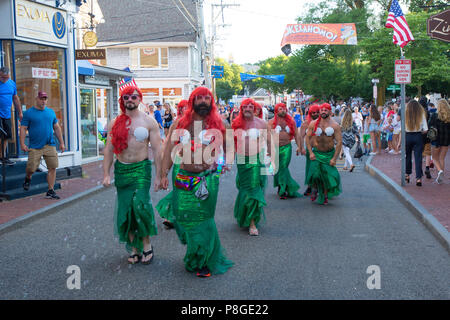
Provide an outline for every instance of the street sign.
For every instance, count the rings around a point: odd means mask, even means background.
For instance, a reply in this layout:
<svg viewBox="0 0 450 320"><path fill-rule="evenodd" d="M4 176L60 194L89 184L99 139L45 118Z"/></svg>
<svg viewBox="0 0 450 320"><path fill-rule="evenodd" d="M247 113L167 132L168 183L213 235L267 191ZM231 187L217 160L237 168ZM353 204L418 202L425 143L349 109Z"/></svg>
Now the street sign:
<svg viewBox="0 0 450 320"><path fill-rule="evenodd" d="M394 85L396 84L392 85L391 85L386 88L386 90L396 91L397 90L401 90L401 89L400 85Z"/></svg>
<svg viewBox="0 0 450 320"><path fill-rule="evenodd" d="M213 78L223 78L224 74L224 67L222 66L213 66L215 65L211 66L211 74Z"/></svg>
<svg viewBox="0 0 450 320"><path fill-rule="evenodd" d="M407 59L398 59L400 60L395 60L395 81L393 81L397 84L407 84L411 83L411 60Z"/></svg>
<svg viewBox="0 0 450 320"><path fill-rule="evenodd" d="M377 98L377 86L373 86L373 98Z"/></svg>
<svg viewBox="0 0 450 320"><path fill-rule="evenodd" d="M427 21L427 34L432 38L441 40L445 42L450 42L450 9L442 12L438 14L431 16Z"/></svg>

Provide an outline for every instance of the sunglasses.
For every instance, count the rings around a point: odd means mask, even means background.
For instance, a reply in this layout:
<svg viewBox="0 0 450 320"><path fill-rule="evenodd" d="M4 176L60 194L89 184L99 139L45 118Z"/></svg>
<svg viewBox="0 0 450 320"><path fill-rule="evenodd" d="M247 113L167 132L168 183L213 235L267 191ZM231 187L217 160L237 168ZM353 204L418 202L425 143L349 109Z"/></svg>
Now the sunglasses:
<svg viewBox="0 0 450 320"><path fill-rule="evenodd" d="M131 95L124 95L122 96L124 101L128 101L129 99L133 100L137 100L139 97L139 95L133 94Z"/></svg>
<svg viewBox="0 0 450 320"><path fill-rule="evenodd" d="M47 97L41 97L38 99L42 100L46 100L49 98Z"/></svg>

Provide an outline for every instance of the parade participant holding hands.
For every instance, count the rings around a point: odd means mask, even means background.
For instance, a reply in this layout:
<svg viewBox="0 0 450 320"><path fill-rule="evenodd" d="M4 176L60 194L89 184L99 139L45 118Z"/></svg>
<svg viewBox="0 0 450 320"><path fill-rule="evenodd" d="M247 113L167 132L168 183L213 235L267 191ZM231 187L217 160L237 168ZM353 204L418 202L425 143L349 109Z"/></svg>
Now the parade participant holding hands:
<svg viewBox="0 0 450 320"><path fill-rule="evenodd" d="M306 144L310 154L311 163L308 171L307 182L312 188L311 200L314 201L318 198L318 204L328 204L328 200L335 196L339 195L341 191L340 175L336 167L336 160L341 151L342 145L342 136L340 126L330 118L331 108L329 104L325 103L320 106L320 117L316 120L312 121L309 126L306 138Z"/></svg>
<svg viewBox="0 0 450 320"><path fill-rule="evenodd" d="M309 196L311 193L311 188L312 187L307 184L307 180L310 164L310 156L308 148L306 147L304 142L308 129L308 127L311 122L311 121L316 120L319 116L319 112L320 110L318 105L314 104L309 107L307 114L306 121L301 124L300 131L300 143L304 146L303 149L302 155L306 155L305 174L305 179L304 183L308 186L306 191L304 192L304 196Z"/></svg>
<svg viewBox="0 0 450 320"><path fill-rule="evenodd" d="M154 156L156 176L154 183L155 192L160 186L160 150L161 142L158 123L152 118L137 109L142 99L142 92L135 86L125 87L121 94L120 101L121 114L109 124L107 142L104 152L103 168L104 174L103 186L109 186L111 182L110 171L115 155L117 159L114 164L115 185L117 189L116 216L115 232L119 235L119 241L126 243L127 250L132 252L127 261L132 264L137 263L141 259L142 264L149 264L153 258L153 249L150 243L150 236L157 235L157 228L150 198L151 172L151 162L149 158L149 142Z"/></svg>
<svg viewBox="0 0 450 320"><path fill-rule="evenodd" d="M168 189L168 173L173 163L172 153L177 153L181 160L179 172L176 176L172 193L172 205L174 217L174 225L178 236L181 242L187 245L184 261L186 270L193 272L199 277L208 277L212 274L225 273L234 263L227 259L220 242L214 218L219 187L219 175L216 171L217 167L217 158L223 148L225 153L225 127L219 114L211 91L204 87L198 87L190 95L187 107L181 119L176 120L169 131L169 135L164 150L162 169L161 188ZM207 154L208 148L211 152Z"/></svg>

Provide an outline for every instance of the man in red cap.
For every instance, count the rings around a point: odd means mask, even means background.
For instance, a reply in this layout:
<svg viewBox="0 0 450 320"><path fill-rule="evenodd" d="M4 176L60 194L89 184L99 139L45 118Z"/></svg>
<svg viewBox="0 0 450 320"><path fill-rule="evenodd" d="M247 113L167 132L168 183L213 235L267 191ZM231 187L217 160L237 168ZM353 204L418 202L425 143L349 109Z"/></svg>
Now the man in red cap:
<svg viewBox="0 0 450 320"><path fill-rule="evenodd" d="M56 179L56 170L59 164L55 140L54 142L53 131L56 134L61 152L64 152L65 146L62 135L62 131L57 119L54 111L46 106L48 99L46 92L38 92L36 99L36 105L24 112L20 130L20 144L23 151L28 153L28 157L25 180L23 186L24 190L29 190L31 183L31 178L33 174L38 168L42 157L44 158L48 171L47 175L48 189L46 196L49 199L57 199L61 198L54 192L54 186ZM25 145L25 138L28 130L29 145Z"/></svg>
<svg viewBox="0 0 450 320"><path fill-rule="evenodd" d="M304 145L307 129L311 121L315 120L319 117L319 113L320 109L318 104L314 104L309 107L307 114L306 121L302 122L300 129L300 140L302 145ZM305 174L305 180L304 182L306 186L307 184L306 177L307 179L310 163L309 152L308 148L305 147L303 148L304 152L302 155L306 155ZM311 186L308 185L307 190L304 192L304 196L309 196L311 193Z"/></svg>
<svg viewBox="0 0 450 320"><path fill-rule="evenodd" d="M259 222L264 218L264 213L263 208L266 204L264 194L267 178L264 171L265 169L264 161L265 155L264 142L264 134L269 138L267 123L263 120L255 115L256 103L253 99L247 98L241 102L239 114L232 124L237 148L237 168L236 185L239 191L234 207L234 215L239 226L249 228L249 235L254 236L260 235L257 227Z"/></svg>
<svg viewBox="0 0 450 320"><path fill-rule="evenodd" d="M288 168L292 157L292 146L291 142L294 138L297 146L296 154L298 155L305 152L303 150L304 147L300 140L295 121L288 113L286 105L283 103L278 103L275 107L275 114L273 119L269 120L268 125L272 132L275 131L278 135L278 142L274 140L275 145L275 149L278 154L279 164L277 172L274 176L274 187L278 187L278 196L282 199L300 197L301 195L297 192L300 188L299 184L291 176Z"/></svg>
<svg viewBox="0 0 450 320"><path fill-rule="evenodd" d="M154 159L156 176L154 180L154 190L158 191L160 183L160 166L161 156L160 152L161 140L159 133L159 127L156 121L138 108L143 96L138 87L130 86L121 91L120 102L121 114L109 124L107 142L104 150L103 171L104 175L103 186L109 186L111 182L110 170L114 162L114 168L115 185L117 190L115 232L119 237L120 242L126 243L126 248L131 254L128 259L128 263L133 264L140 262L148 265L153 259L153 247L150 242L150 236L157 235L157 228L150 196L150 191L152 176L152 163L149 157L149 144L150 142ZM118 160L114 161L114 154Z"/></svg>
<svg viewBox="0 0 450 320"><path fill-rule="evenodd" d="M182 117L174 122L168 133L168 138L164 149L161 178L161 187L166 190L169 184L168 173L174 161L172 157L176 154L181 161L179 171L175 178L172 194L172 207L176 232L181 242L187 245L184 261L186 270L193 272L199 277L205 277L226 272L234 263L226 258L220 242L214 218L219 187L219 175L217 171L217 161L222 150L225 155L225 126L215 104L213 95L207 87L198 87L190 95L187 106Z"/></svg>
<svg viewBox="0 0 450 320"><path fill-rule="evenodd" d="M336 167L336 160L340 153L342 146L342 140L341 127L330 117L331 113L331 106L327 103L320 105L320 117L309 124L306 139L306 144L310 154L311 163L307 175L307 184L312 186L312 191L311 200L314 201L318 198L318 204L328 204L328 200L335 196L339 195L341 191L340 175Z"/></svg>

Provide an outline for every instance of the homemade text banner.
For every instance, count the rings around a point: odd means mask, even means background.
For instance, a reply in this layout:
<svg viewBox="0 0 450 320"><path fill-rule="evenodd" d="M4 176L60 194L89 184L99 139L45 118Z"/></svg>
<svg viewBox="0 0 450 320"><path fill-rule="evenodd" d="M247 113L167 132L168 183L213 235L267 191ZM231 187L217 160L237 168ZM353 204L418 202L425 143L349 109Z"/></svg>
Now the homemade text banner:
<svg viewBox="0 0 450 320"><path fill-rule="evenodd" d="M283 84L284 82L285 75L256 75L252 74L240 73L240 77L243 82L251 80L258 78L264 78L278 83Z"/></svg>
<svg viewBox="0 0 450 320"><path fill-rule="evenodd" d="M281 47L290 44L315 45L357 45L357 33L355 23L343 23L341 24L291 24L287 25L282 38Z"/></svg>

